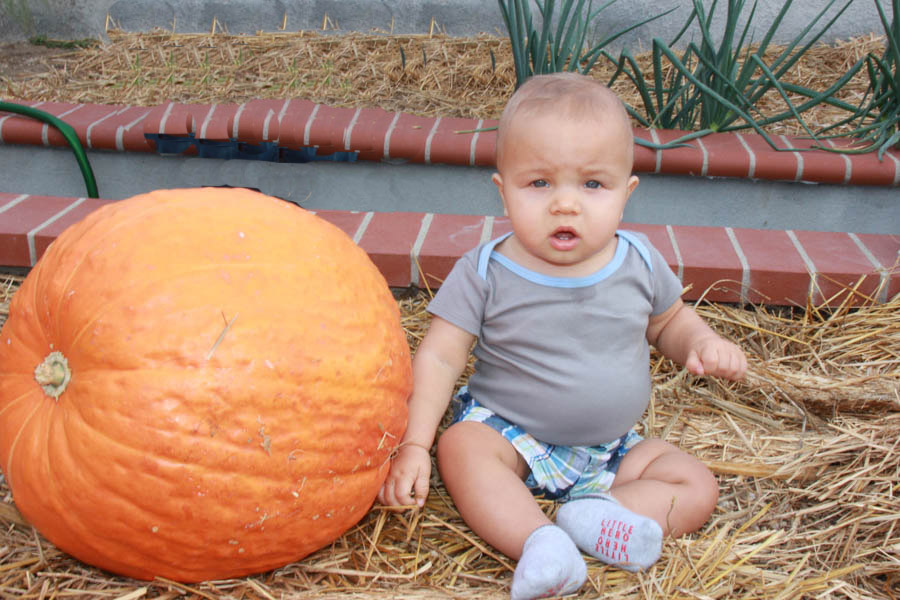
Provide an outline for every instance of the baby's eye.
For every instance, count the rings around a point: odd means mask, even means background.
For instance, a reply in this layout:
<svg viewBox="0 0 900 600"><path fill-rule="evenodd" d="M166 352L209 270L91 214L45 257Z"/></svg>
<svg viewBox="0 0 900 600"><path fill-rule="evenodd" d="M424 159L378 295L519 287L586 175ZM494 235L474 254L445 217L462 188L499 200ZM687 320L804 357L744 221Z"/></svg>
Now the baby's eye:
<svg viewBox="0 0 900 600"><path fill-rule="evenodd" d="M531 186L534 187L539 188L548 187L548 184L549 185L547 181L542 179L539 179L532 182L531 181Z"/></svg>
<svg viewBox="0 0 900 600"><path fill-rule="evenodd" d="M585 187L589 189L598 189L602 187L602 184L596 180L590 180L585 183Z"/></svg>

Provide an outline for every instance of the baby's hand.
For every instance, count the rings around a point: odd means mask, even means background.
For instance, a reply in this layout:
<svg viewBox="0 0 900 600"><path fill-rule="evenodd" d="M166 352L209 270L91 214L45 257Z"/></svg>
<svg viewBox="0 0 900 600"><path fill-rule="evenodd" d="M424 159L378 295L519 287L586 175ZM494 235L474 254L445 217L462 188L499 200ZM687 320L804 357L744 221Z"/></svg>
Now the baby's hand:
<svg viewBox="0 0 900 600"><path fill-rule="evenodd" d="M377 497L380 503L386 506L408 506L414 504L423 507L428 493L431 468L431 459L429 451L422 446L410 444L400 445L397 456L393 460L390 471Z"/></svg>
<svg viewBox="0 0 900 600"><path fill-rule="evenodd" d="M718 336L707 336L700 339L691 350L685 363L685 367L692 373L696 375L707 375L723 377L734 380L739 380L743 378L747 369L747 361L743 352L737 345Z"/></svg>

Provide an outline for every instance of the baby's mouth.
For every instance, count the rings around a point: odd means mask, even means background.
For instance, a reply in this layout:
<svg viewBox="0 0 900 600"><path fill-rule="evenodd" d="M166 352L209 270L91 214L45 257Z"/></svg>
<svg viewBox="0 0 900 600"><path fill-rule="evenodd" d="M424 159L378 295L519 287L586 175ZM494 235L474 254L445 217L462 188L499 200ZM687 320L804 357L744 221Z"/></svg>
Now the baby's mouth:
<svg viewBox="0 0 900 600"><path fill-rule="evenodd" d="M552 247L557 250L564 251L573 249L578 241L578 235L573 229L563 227L555 230L550 237L550 242Z"/></svg>
<svg viewBox="0 0 900 600"><path fill-rule="evenodd" d="M559 228L551 235L556 239L564 241L572 240L578 237L576 233L573 229L567 228Z"/></svg>

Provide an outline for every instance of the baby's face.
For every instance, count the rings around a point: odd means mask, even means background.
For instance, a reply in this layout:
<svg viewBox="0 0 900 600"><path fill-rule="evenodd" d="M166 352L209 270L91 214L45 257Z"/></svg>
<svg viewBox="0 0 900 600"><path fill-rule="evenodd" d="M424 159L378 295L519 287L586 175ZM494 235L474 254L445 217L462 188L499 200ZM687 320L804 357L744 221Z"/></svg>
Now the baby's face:
<svg viewBox="0 0 900 600"><path fill-rule="evenodd" d="M625 121L613 114L601 120L594 118L576 119L562 113L523 115L514 119L506 133L501 161L494 177L515 234L499 249L524 266L549 275L576 277L592 274L606 265L615 253L616 234L627 200L639 181L631 173L631 138Z"/></svg>

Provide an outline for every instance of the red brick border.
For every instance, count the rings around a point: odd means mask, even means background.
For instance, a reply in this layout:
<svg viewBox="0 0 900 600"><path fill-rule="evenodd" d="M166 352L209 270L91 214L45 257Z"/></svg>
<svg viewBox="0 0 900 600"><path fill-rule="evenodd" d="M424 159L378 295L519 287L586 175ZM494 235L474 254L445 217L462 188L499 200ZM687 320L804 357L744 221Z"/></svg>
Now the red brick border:
<svg viewBox="0 0 900 600"><path fill-rule="evenodd" d="M865 234L628 224L624 227L645 232L689 290L684 296L689 299L704 298L713 301L804 305L808 302L837 305L848 299L851 304L885 301L900 292L900 235ZM322 218L340 227L368 253L392 287L438 287L458 257L473 246L510 230L508 219L489 216L453 215L425 213L368 213L344 211L315 211ZM53 197L0 193L0 266L32 267L52 240L67 227L110 200Z"/></svg>
<svg viewBox="0 0 900 600"><path fill-rule="evenodd" d="M254 144L272 143L287 149L315 146L318 153L355 152L364 160L403 159L418 163L492 166L495 132L482 130L496 125L496 121L437 117L419 117L403 113L388 113L379 109L337 108L297 99L291 100L254 100L244 104L211 105L168 103L153 107L28 102L24 103L52 114L70 123L87 148L126 151L155 152L158 136L190 137L196 144L229 142ZM690 146L657 151L637 145L634 170L642 172L869 185L900 186L900 152L888 151L880 161L875 153L848 155L812 150L808 139L773 136L783 150L774 151L762 137L753 133L711 134L690 142ZM64 145L64 139L42 123L26 117L0 112L0 144ZM684 132L635 129L636 137L665 143L679 137Z"/></svg>

